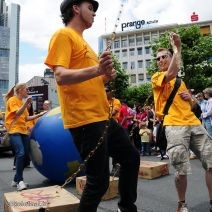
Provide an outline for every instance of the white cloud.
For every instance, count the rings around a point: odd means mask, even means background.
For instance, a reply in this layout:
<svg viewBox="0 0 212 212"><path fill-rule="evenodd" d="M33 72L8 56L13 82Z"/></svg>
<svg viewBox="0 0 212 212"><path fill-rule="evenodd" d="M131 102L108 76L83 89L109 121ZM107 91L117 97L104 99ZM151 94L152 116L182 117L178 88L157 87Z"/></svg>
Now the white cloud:
<svg viewBox="0 0 212 212"><path fill-rule="evenodd" d="M150 20L159 19L159 24L178 23L190 23L190 15L195 11L199 16L199 21L212 20L212 15L211 11L212 5L212 0L203 0L199 1L195 0L148 0L150 1L142 0L129 0L125 5L120 22L126 22L140 20ZM62 0L7 0L7 3L17 3L21 5L21 22L20 37L22 42L26 42L38 48L46 50L48 47L49 40L55 30L63 26L61 21L59 7ZM99 9L98 9L93 27L85 32L84 37L97 52L98 49L98 37L106 32L108 33L112 32L120 9L121 0L99 0ZM23 63L20 67L20 77L21 79L25 69L31 65ZM42 74L44 69L38 70L41 64L32 65L35 69L36 74L32 73L32 74L37 75L42 72ZM120 25L117 30L120 31Z"/></svg>
<svg viewBox="0 0 212 212"><path fill-rule="evenodd" d="M21 64L19 67L19 83L24 83L28 81L32 78L34 77L32 76L42 76L44 75L44 71L47 67L42 63L37 63L39 64Z"/></svg>

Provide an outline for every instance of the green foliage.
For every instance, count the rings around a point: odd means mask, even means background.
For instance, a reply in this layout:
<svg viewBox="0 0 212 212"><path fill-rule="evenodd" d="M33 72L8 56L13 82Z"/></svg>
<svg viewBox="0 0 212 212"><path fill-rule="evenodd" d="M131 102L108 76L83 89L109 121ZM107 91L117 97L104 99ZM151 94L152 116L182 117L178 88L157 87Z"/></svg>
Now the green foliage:
<svg viewBox="0 0 212 212"><path fill-rule="evenodd" d="M114 67L117 72L117 76L116 76L115 80L109 82L106 86L109 86L113 91L116 98L120 99L124 99L125 97L125 93L129 85L129 77L126 73L126 72L121 66L121 64L116 56L117 55L112 55L113 59L113 61Z"/></svg>
<svg viewBox="0 0 212 212"><path fill-rule="evenodd" d="M145 84L141 85L137 87L136 86L128 88L125 93L125 96L128 100L129 105L131 106L139 104L143 105L150 104L153 102L152 90L150 82Z"/></svg>
<svg viewBox="0 0 212 212"><path fill-rule="evenodd" d="M202 91L205 87L211 86L212 82L211 78L212 76L212 62L208 59L212 57L212 35L204 36L201 34L200 29L198 25L194 25L189 27L182 27L172 30L172 31L176 32L180 35L182 43L182 53L183 67L181 71L184 80L187 86L196 90L197 91ZM165 35L160 37L158 41L152 43L153 55L156 58L156 52L159 47L167 48L171 48L169 41L169 31L164 34ZM148 71L150 75L157 71L157 65L155 60L152 60Z"/></svg>

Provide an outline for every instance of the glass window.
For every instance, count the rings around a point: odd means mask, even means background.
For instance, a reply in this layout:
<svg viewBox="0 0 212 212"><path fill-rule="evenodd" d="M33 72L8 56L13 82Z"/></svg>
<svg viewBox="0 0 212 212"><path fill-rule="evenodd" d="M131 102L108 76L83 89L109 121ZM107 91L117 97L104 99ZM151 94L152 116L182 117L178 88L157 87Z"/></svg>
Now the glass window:
<svg viewBox="0 0 212 212"><path fill-rule="evenodd" d="M122 57L127 57L127 50L122 50Z"/></svg>
<svg viewBox="0 0 212 212"><path fill-rule="evenodd" d="M114 54L115 54L118 59L120 55L120 51L115 51Z"/></svg>
<svg viewBox="0 0 212 212"><path fill-rule="evenodd" d="M138 68L143 68L143 62L144 61L140 60L138 62Z"/></svg>
<svg viewBox="0 0 212 212"><path fill-rule="evenodd" d="M142 55L142 48L137 48L137 53L138 55Z"/></svg>
<svg viewBox="0 0 212 212"><path fill-rule="evenodd" d="M139 46L137 45L142 45L142 36L138 36L137 38L136 36L136 45Z"/></svg>
<svg viewBox="0 0 212 212"><path fill-rule="evenodd" d="M144 74L142 73L138 75L138 79L139 81L143 81L144 79Z"/></svg>
<svg viewBox="0 0 212 212"><path fill-rule="evenodd" d="M135 62L133 60L131 63L131 68L132 70L135 69Z"/></svg>
<svg viewBox="0 0 212 212"><path fill-rule="evenodd" d="M129 46L135 46L135 41L134 37L130 37L129 40Z"/></svg>
<svg viewBox="0 0 212 212"><path fill-rule="evenodd" d="M121 42L121 46L123 47L127 47L127 39L125 38L123 38Z"/></svg>
<svg viewBox="0 0 212 212"><path fill-rule="evenodd" d="M158 40L159 37L157 33L152 33L151 40L154 41Z"/></svg>
<svg viewBox="0 0 212 212"><path fill-rule="evenodd" d="M151 81L151 76L148 74L146 74L146 77L148 81Z"/></svg>
<svg viewBox="0 0 212 212"><path fill-rule="evenodd" d="M130 56L134 56L135 54L135 49L133 48L134 49L130 49Z"/></svg>
<svg viewBox="0 0 212 212"><path fill-rule="evenodd" d="M145 36L144 39L144 44L149 44L150 42L150 36Z"/></svg>
<svg viewBox="0 0 212 212"><path fill-rule="evenodd" d="M0 57L9 57L9 50L7 49L0 49Z"/></svg>
<svg viewBox="0 0 212 212"><path fill-rule="evenodd" d="M145 54L150 54L150 47L145 47Z"/></svg>
<svg viewBox="0 0 212 212"><path fill-rule="evenodd" d="M133 73L130 77L131 84L132 83L136 83L136 75L134 74Z"/></svg>
<svg viewBox="0 0 212 212"><path fill-rule="evenodd" d="M128 69L128 62L123 62L122 65L123 69L126 70Z"/></svg>
<svg viewBox="0 0 212 212"><path fill-rule="evenodd" d="M150 60L146 60L146 68L149 68L150 67L150 63L151 61Z"/></svg>
<svg viewBox="0 0 212 212"><path fill-rule="evenodd" d="M115 41L114 42L114 49L119 48L120 48L120 44L119 40Z"/></svg>

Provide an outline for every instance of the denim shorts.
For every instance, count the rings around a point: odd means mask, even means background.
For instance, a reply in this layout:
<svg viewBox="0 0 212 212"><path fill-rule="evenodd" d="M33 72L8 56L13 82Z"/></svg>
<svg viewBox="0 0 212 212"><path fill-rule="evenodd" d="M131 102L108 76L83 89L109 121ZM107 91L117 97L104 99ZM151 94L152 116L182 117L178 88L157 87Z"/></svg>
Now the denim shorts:
<svg viewBox="0 0 212 212"><path fill-rule="evenodd" d="M171 163L176 170L178 175L186 175L191 173L191 168L189 159L190 155L190 150L189 152L190 148L194 153L200 160L204 169L207 170L212 169L212 140L205 129L202 125L197 125L199 126L166 126L167 149L167 152L169 156L170 160Z"/></svg>

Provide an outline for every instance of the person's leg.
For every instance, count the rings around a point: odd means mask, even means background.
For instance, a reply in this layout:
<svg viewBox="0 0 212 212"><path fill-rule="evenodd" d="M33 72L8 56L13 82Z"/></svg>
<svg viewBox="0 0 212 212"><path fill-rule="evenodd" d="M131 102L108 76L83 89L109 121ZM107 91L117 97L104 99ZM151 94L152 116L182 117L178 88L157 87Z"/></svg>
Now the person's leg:
<svg viewBox="0 0 212 212"><path fill-rule="evenodd" d="M10 140L12 147L13 148L15 152L16 162L16 173L14 177L14 181L18 183L21 181L23 181L23 176L24 160L24 154L25 154L24 150L24 146L22 140L22 136L19 134L14 134L10 135Z"/></svg>
<svg viewBox="0 0 212 212"><path fill-rule="evenodd" d="M172 164L176 171L175 180L175 184L178 196L178 202L181 203L185 203L186 194L187 186L187 177L186 175L190 173L191 170L189 160L189 149L191 133L190 127L184 126L166 126L166 130L167 146L167 150L169 157L171 165ZM180 207L184 204L178 204L178 207Z"/></svg>
<svg viewBox="0 0 212 212"><path fill-rule="evenodd" d="M27 135L22 135L22 140L23 142L25 155L24 156L24 168L30 165L29 149L29 144L30 140L29 142L29 136Z"/></svg>
<svg viewBox="0 0 212 212"><path fill-rule="evenodd" d="M105 137L102 144L88 161L86 165L86 171L85 169L87 179L85 187L81 197L78 212L96 212L98 205L100 202L102 197L106 191L109 185L109 158L107 148L107 143ZM99 140L103 135L105 131L105 126L106 122L100 122L91 124L74 129L70 130L73 136L76 145L80 153L83 161L89 153L96 147Z"/></svg>
<svg viewBox="0 0 212 212"><path fill-rule="evenodd" d="M175 185L178 195L178 201L180 202L185 201L185 196L187 188L187 176L185 175L180 175L176 174L175 177Z"/></svg>
<svg viewBox="0 0 212 212"><path fill-rule="evenodd" d="M206 183L208 189L210 201L212 201L212 169L211 169L207 171L206 171L205 175Z"/></svg>
<svg viewBox="0 0 212 212"><path fill-rule="evenodd" d="M205 128L202 125L200 126L193 127L192 132L192 138L191 149L200 160L201 160L203 168L206 170L205 176L206 184L208 189L209 195L210 200L212 200L212 153L212 140L209 136Z"/></svg>
<svg viewBox="0 0 212 212"><path fill-rule="evenodd" d="M109 129L108 130L108 147L110 155L110 156L114 157L119 163L120 167L119 188L120 200L118 204L119 208L122 212L136 212L137 210L137 206L136 208L135 202L137 198L137 186L138 174L140 162L140 157L139 153L135 147L132 144L129 139L129 137L121 126L115 122L116 121L111 120Z"/></svg>

